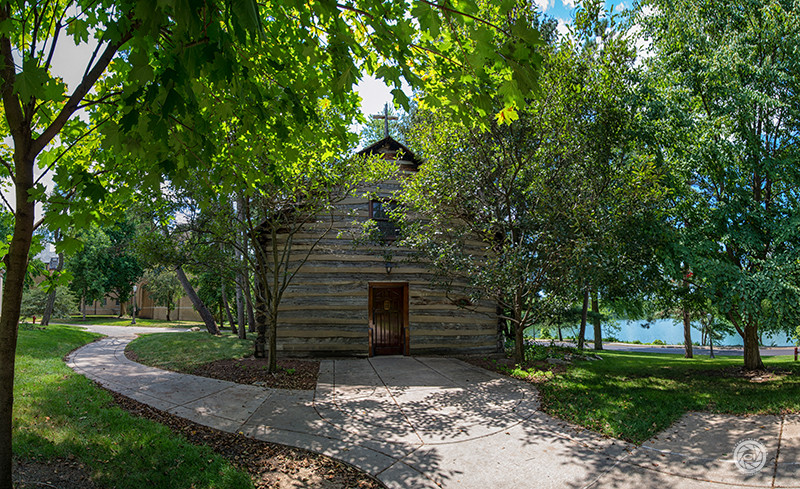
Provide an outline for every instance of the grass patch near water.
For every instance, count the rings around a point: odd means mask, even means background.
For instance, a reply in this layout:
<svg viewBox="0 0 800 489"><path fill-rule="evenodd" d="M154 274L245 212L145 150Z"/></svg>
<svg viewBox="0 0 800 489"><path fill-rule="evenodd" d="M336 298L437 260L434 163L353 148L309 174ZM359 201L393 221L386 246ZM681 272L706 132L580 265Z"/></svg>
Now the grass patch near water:
<svg viewBox="0 0 800 489"><path fill-rule="evenodd" d="M688 360L679 355L630 352L608 352L600 353L604 360L577 362L547 382L539 386L543 409L550 414L607 435L641 443L668 427L688 411L706 411L731 414L779 414L785 412L800 412L800 363L794 363L792 357L764 357L763 361L772 374L749 378L741 375L742 357L722 356L712 359L702 355Z"/></svg>
<svg viewBox="0 0 800 489"><path fill-rule="evenodd" d="M97 335L66 326L51 325L46 329L21 330L16 358L15 397L13 428L13 447L15 456L21 459L44 461L55 458L78 459L100 487L111 487L123 489L156 488L252 488L249 476L231 465L207 447L192 445L160 424L132 416L112 403L112 396L66 366L63 359L68 352L93 340Z"/></svg>
<svg viewBox="0 0 800 489"><path fill-rule="evenodd" d="M213 336L204 331L199 332L171 333L155 333L141 336L129 344L126 350L135 354L137 361L146 365L176 371L190 373L197 367L216 360L242 358L253 354L253 339L241 340L234 334L223 334L219 336Z"/></svg>

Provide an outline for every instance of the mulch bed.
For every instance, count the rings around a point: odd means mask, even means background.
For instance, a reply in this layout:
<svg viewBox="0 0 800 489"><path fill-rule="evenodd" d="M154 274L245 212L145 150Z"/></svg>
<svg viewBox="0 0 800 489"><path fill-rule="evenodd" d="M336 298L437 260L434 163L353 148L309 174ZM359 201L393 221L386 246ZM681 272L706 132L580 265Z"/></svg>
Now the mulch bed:
<svg viewBox="0 0 800 489"><path fill-rule="evenodd" d="M235 465L249 472L255 489L285 489L307 487L326 489L347 489L352 488L377 489L386 488L383 484L371 476L349 465L326 456L301 449L257 440L238 434L228 433L201 425L156 409L111 391L109 391L114 398L115 403L133 415L153 420L168 427L175 433L184 436L191 444L208 446Z"/></svg>
<svg viewBox="0 0 800 489"><path fill-rule="evenodd" d="M73 459L56 458L44 461L15 459L13 462L12 477L15 489L37 489L48 488L71 489L93 489L97 487L89 476L85 465Z"/></svg>
<svg viewBox="0 0 800 489"><path fill-rule="evenodd" d="M268 359L262 358L246 357L248 358L219 360L202 365L189 372L194 375L245 384L253 384L273 388L303 390L315 390L319 368L319 361L287 358L278 358L277 363L278 371L272 374L268 372ZM137 354L126 349L123 354L130 360L136 362L140 362Z"/></svg>
<svg viewBox="0 0 800 489"><path fill-rule="evenodd" d="M205 364L195 369L191 373L195 375L207 377L244 384L255 384L273 388L307 390L315 390L319 368L319 361L292 359L278 359L278 372L272 374L268 372L268 359L248 357L241 359L220 360Z"/></svg>

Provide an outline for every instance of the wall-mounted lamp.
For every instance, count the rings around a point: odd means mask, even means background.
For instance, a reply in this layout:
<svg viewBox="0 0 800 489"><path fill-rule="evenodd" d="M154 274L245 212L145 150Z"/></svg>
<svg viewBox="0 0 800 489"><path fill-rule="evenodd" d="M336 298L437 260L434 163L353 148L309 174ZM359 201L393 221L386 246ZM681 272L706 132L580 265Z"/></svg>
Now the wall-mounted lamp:
<svg viewBox="0 0 800 489"><path fill-rule="evenodd" d="M385 263L386 273L389 274L390 274L393 268L393 263L390 261L386 261Z"/></svg>

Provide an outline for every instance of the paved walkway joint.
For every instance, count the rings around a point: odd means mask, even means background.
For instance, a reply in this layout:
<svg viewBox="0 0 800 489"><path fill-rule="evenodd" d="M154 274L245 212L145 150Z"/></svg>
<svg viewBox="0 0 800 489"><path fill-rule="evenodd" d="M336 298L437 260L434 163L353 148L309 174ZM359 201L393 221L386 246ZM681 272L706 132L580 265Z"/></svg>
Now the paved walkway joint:
<svg viewBox="0 0 800 489"><path fill-rule="evenodd" d="M599 436L541 413L535 387L453 359L412 357L322 360L316 391L294 391L239 384L161 370L129 361L123 351L135 334L164 328L87 328L110 336L74 351L67 360L70 367L107 388L151 406L213 428L319 452L351 464L379 478L388 488L623 488L800 487L800 415L736 417L691 412L666 431L641 446ZM737 443L746 439L758 440L765 448L765 468L749 476L738 469L732 455Z"/></svg>

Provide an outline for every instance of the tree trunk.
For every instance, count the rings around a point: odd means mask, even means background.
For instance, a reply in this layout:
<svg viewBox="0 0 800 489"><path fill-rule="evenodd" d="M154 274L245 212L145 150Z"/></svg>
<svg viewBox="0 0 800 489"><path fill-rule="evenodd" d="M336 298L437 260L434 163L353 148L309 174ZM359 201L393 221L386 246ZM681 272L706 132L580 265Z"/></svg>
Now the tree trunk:
<svg viewBox="0 0 800 489"><path fill-rule="evenodd" d="M16 148L15 160L16 176L15 187L16 205L13 236L7 254L3 259L6 267L5 282L2 294L2 314L0 314L0 487L12 488L12 426L14 375L18 328L23 287L28 263L28 257L34 229L34 202L29 197L28 191L33 188L33 159L28 161L20 157L20 148Z"/></svg>
<svg viewBox="0 0 800 489"><path fill-rule="evenodd" d="M269 366L269 372L273 373L277 372L277 331L278 309L278 305L279 301L273 296L273 301L272 310L270 311L269 324L269 333L268 337L269 343L269 356L268 360Z"/></svg>
<svg viewBox="0 0 800 489"><path fill-rule="evenodd" d="M714 352L713 349L713 338L709 332L708 338L709 340L710 351L710 355L709 355L711 359L715 358Z"/></svg>
<svg viewBox="0 0 800 489"><path fill-rule="evenodd" d="M81 297L81 304L82 320L85 321L86 319L86 306L85 295Z"/></svg>
<svg viewBox="0 0 800 489"><path fill-rule="evenodd" d="M525 360L524 330L521 319L521 307L517 304L515 304L513 313L515 324L514 323L515 345L515 351L514 360L519 365L523 365Z"/></svg>
<svg viewBox="0 0 800 489"><path fill-rule="evenodd" d="M245 308L241 280L241 274L237 273L237 276L235 288L235 294L237 318L238 333L239 339L246 339L246 327Z"/></svg>
<svg viewBox="0 0 800 489"><path fill-rule="evenodd" d="M581 319L579 331L577 341L577 346L580 350L584 348L584 339L585 335L588 312L589 300L589 291L588 287L585 287L583 293L583 297Z"/></svg>
<svg viewBox="0 0 800 489"><path fill-rule="evenodd" d="M245 287L245 274L243 270L243 251L247 253L247 233L243 230L238 233L238 240L241 246L236 249L237 274L236 275L236 298L237 316L239 331L239 339L246 339L246 335L247 331L245 327L246 322L244 296L243 288ZM243 195L239 194L237 197L237 219L239 223L245 222L244 199Z"/></svg>
<svg viewBox="0 0 800 489"><path fill-rule="evenodd" d="M689 310L685 307L682 312L683 314L684 337L685 349L685 358L693 358L693 348L691 336L691 319Z"/></svg>
<svg viewBox="0 0 800 489"><path fill-rule="evenodd" d="M268 318L267 305L262 298L263 296L262 291L258 291L256 294L255 313L257 336L254 345L254 356L257 358L266 358L266 337L268 326ZM259 288L258 282L255 287Z"/></svg>
<svg viewBox="0 0 800 489"><path fill-rule="evenodd" d="M246 281L244 290L245 292L246 303L248 324L248 333L256 333L254 310L250 281L249 272L246 276L247 281Z"/></svg>
<svg viewBox="0 0 800 489"><path fill-rule="evenodd" d="M562 329L562 327L560 323L557 325L558 333L558 338L559 342L563 342Z"/></svg>
<svg viewBox="0 0 800 489"><path fill-rule="evenodd" d="M757 325L750 321L745 324L743 337L744 343L744 365L746 370L760 370L764 368L764 366L760 355L758 329Z"/></svg>
<svg viewBox="0 0 800 489"><path fill-rule="evenodd" d="M168 293L167 297L166 314L166 319L169 323L170 321L171 305L173 300L173 296L172 293Z"/></svg>
<svg viewBox="0 0 800 489"><path fill-rule="evenodd" d="M199 297L189 281L181 266L177 266L175 270L179 281L183 287L184 291L203 320L209 333L215 335L220 334L213 316Z"/></svg>
<svg viewBox="0 0 800 489"><path fill-rule="evenodd" d="M124 316L126 312L126 303L122 301L120 301L120 308L119 315L118 317L120 318Z"/></svg>
<svg viewBox="0 0 800 489"><path fill-rule="evenodd" d="M223 281L221 288L222 303L232 331L234 334L238 334L237 328L235 324L229 308L229 305L227 297L226 287Z"/></svg>
<svg viewBox="0 0 800 489"><path fill-rule="evenodd" d="M592 319L594 332L594 350L603 350L603 345L601 325L601 320L599 310L599 293L595 291L592 295L591 303L593 315Z"/></svg>

